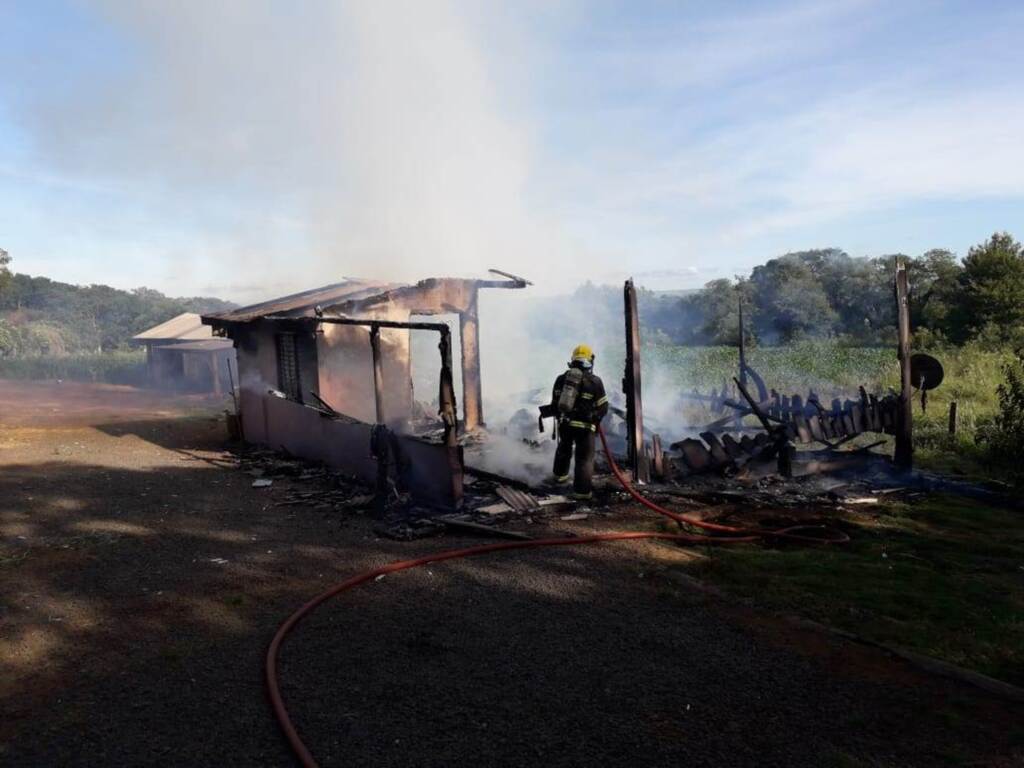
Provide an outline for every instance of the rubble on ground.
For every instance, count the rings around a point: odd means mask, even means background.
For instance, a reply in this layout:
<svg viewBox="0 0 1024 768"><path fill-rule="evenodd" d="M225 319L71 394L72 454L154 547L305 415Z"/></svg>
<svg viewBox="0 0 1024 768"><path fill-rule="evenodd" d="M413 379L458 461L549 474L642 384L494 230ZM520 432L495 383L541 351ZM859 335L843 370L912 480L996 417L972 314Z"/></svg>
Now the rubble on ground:
<svg viewBox="0 0 1024 768"><path fill-rule="evenodd" d="M571 485L550 486L542 482L530 484L492 472L467 467L462 508L452 512L419 506L391 483L387 499L379 501L374 488L342 473L266 449L243 449L237 456L239 469L268 484L276 477L296 481L268 487L278 507L302 507L332 514L373 516L375 534L405 542L447 532L510 538L531 538L545 528L620 514L634 502L610 473L605 460L598 461L594 498L582 506L571 498ZM763 525L812 520L822 521L843 514L872 514L872 508L883 499L915 499L933 490L991 499L996 492L972 484L960 483L922 472L899 473L885 455L848 451L853 461L835 461L836 451L828 452L833 464L825 466L817 451L798 451L792 478L773 472L774 462L764 462L758 472L708 473L675 477L639 485L639 491L652 500L704 520L725 521L742 519Z"/></svg>

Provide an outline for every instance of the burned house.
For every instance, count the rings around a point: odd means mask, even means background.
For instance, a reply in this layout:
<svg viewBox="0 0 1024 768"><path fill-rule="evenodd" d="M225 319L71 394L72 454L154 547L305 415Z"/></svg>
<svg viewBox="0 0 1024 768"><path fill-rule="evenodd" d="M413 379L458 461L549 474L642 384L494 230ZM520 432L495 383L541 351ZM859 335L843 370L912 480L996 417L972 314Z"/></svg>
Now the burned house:
<svg viewBox="0 0 1024 768"><path fill-rule="evenodd" d="M233 346L229 340L214 338L211 328L203 324L200 315L193 313L183 313L132 337L132 344L145 346L147 379L152 387L161 389L220 394L229 390L233 375L234 355Z"/></svg>
<svg viewBox="0 0 1024 768"><path fill-rule="evenodd" d="M368 481L384 482L384 474L423 503L454 508L461 500L462 462L455 432L470 432L483 425L478 326L478 292L485 288L524 288L529 282L499 273L503 279L483 280L432 278L410 285L353 279L269 301L201 318L217 337L228 337L236 350L239 379L239 412L244 440L284 450L295 456L324 462ZM410 333L438 333L439 344L437 397L424 405L413 397ZM463 401L456 407L453 385L451 335L447 323L415 320L419 316L458 315Z"/></svg>

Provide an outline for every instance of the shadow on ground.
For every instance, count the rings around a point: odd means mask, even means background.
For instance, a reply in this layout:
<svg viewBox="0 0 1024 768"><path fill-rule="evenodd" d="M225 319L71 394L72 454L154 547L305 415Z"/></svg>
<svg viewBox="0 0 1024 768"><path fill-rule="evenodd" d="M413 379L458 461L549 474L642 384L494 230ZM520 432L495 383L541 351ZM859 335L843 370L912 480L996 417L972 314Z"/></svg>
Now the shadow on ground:
<svg viewBox="0 0 1024 768"><path fill-rule="evenodd" d="M924 679L893 664L891 675L870 674L834 650L826 655L804 653L728 622L713 607L659 578L659 566L678 557L667 544L629 544L514 553L449 563L386 577L328 604L302 625L283 650L281 678L296 722L323 765L822 765L1013 764L1012 727L1022 713L950 684ZM448 537L404 544L374 538L369 520L357 515L274 505L286 479L265 490L251 488L252 478L231 468L212 429L183 422L144 421L108 426L83 451L95 450L94 460L8 463L0 469L0 755L5 765L291 765L265 701L260 669L266 645L279 622L302 602L338 580L383 562L476 542ZM139 439L164 450L143 462Z"/></svg>

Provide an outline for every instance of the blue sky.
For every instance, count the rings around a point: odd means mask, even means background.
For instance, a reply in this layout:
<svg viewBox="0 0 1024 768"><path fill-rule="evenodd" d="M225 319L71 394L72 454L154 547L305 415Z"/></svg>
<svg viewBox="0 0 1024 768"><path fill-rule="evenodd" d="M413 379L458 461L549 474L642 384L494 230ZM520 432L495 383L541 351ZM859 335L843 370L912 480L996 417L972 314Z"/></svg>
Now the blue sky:
<svg viewBox="0 0 1024 768"><path fill-rule="evenodd" d="M1024 236L1024 49L1024 4L1017 2L791 2L783 3L439 2L287 3L270 0L163 3L105 0L98 2L8 2L0 5L0 246L11 252L17 270L73 282L154 287L171 294L215 294L244 302L357 274L401 280L437 274L478 274L493 266L525 274L552 291L584 279L610 283L633 273L652 288L694 287L790 250L837 245L858 256L948 247L960 253L998 229Z"/></svg>

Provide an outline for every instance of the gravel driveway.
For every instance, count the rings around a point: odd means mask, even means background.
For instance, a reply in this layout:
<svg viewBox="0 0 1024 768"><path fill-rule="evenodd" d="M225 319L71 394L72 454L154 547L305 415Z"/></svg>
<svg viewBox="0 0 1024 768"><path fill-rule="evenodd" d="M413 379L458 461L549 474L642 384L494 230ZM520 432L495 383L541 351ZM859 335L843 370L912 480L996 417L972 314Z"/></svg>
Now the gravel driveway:
<svg viewBox="0 0 1024 768"><path fill-rule="evenodd" d="M323 766L574 765L843 766L1021 765L1023 711L970 689L927 677L879 654L836 641L803 638L769 618L754 620L676 586L664 573L685 553L665 543L639 542L554 550L514 552L441 564L389 576L326 604L298 628L282 650L282 687L297 725ZM450 536L403 544L376 538L370 519L300 506L274 506L293 480L257 490L223 450L221 425L208 417L171 418L161 415L94 426L3 427L0 433L0 762L5 766L292 765L265 700L260 671L266 644L282 619L308 597L365 567L479 541ZM625 509L616 517L577 523L579 532L638 527L639 515Z"/></svg>

